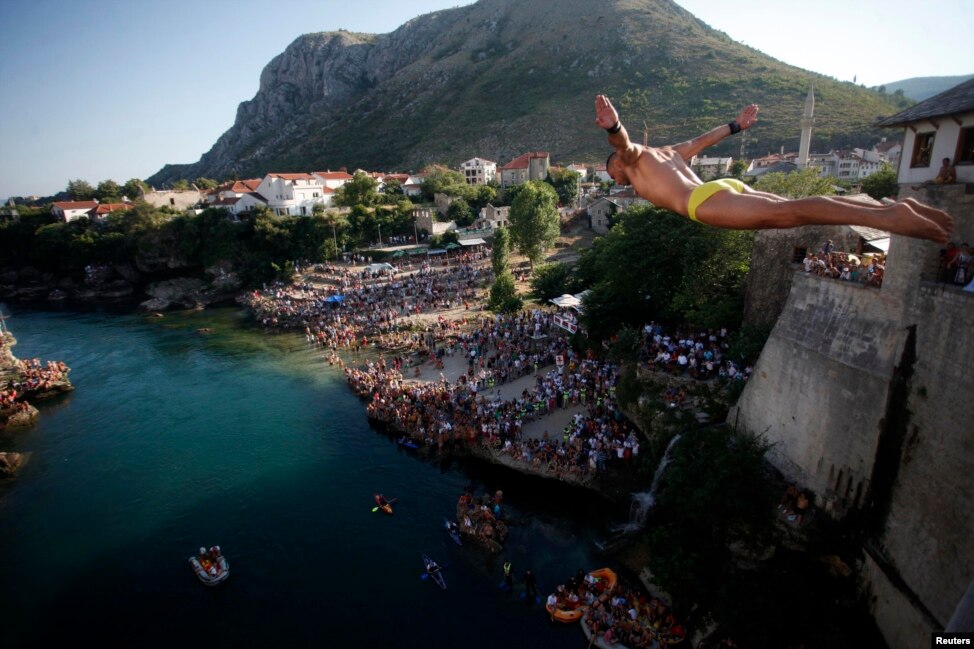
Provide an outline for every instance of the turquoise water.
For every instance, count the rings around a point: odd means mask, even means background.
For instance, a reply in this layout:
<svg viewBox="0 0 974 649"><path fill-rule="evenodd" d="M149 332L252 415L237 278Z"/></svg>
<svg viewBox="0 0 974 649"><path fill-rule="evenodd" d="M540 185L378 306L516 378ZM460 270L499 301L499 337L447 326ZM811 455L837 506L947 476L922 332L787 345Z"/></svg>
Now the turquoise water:
<svg viewBox="0 0 974 649"><path fill-rule="evenodd" d="M131 647L255 646L486 647L585 647L586 641L578 627L553 626L540 606L499 590L502 559L452 544L440 526L466 485L478 491L504 489L511 530L505 552L518 576L529 566L537 573L542 595L580 568L604 566L607 560L593 553L593 542L605 532L601 505L585 496L490 467L422 461L369 428L361 402L347 389L342 375L295 335L271 335L257 331L234 309L168 315L160 320L119 313L38 312L1 304L18 343L13 352L20 358L61 359L70 366L75 392L41 404L38 425L26 431L0 435L0 450L31 453L29 463L0 497L0 637L7 648L69 641ZM231 565L231 579L213 590L199 583L185 560L199 547L220 544ZM424 551L445 565L446 592L420 578ZM371 512L375 490L400 499L393 517Z"/></svg>

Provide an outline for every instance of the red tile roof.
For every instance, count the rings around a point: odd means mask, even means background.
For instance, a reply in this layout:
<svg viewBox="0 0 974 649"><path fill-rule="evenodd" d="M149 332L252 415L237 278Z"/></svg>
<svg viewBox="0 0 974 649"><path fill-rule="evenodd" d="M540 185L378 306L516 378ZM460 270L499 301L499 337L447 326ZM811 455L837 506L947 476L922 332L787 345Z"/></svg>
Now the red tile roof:
<svg viewBox="0 0 974 649"><path fill-rule="evenodd" d="M131 209L134 205L130 203L100 203L95 209L95 215L101 215L108 214L115 211Z"/></svg>
<svg viewBox="0 0 974 649"><path fill-rule="evenodd" d="M501 167L502 170L511 170L528 168L530 159L541 158L549 158L549 152L528 152L517 157L510 162Z"/></svg>
<svg viewBox="0 0 974 649"><path fill-rule="evenodd" d="M314 176L310 174L304 173L269 173L268 175L273 177L277 177L286 180L314 180Z"/></svg>
<svg viewBox="0 0 974 649"><path fill-rule="evenodd" d="M326 171L322 172L314 172L314 174L324 179L331 180L349 180L353 178L353 176L343 171L338 171L334 172L330 171Z"/></svg>
<svg viewBox="0 0 974 649"><path fill-rule="evenodd" d="M53 205L63 210L73 210L84 209L89 210L99 205L98 201L68 201L66 202L54 202Z"/></svg>

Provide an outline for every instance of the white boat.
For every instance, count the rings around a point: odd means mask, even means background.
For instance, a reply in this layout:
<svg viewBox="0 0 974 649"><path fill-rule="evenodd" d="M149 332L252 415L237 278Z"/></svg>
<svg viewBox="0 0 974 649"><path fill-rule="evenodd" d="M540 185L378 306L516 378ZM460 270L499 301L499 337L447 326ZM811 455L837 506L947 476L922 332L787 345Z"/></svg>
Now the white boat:
<svg viewBox="0 0 974 649"><path fill-rule="evenodd" d="M198 554L189 558L189 562L200 581L208 586L214 586L226 580L229 575L229 565L219 546L212 546L208 551L201 547Z"/></svg>

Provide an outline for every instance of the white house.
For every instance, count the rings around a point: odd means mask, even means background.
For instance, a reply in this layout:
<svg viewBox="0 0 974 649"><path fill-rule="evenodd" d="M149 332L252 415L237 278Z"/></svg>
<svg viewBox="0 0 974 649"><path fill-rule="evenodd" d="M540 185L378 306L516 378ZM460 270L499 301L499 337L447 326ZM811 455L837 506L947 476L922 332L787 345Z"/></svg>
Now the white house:
<svg viewBox="0 0 974 649"><path fill-rule="evenodd" d="M496 162L476 157L460 164L460 172L464 177L467 184L473 184L484 185L496 179L497 173L497 166Z"/></svg>
<svg viewBox="0 0 974 649"><path fill-rule="evenodd" d="M627 186L618 186L611 188L609 198L618 205L625 209L633 205L640 205L649 204L649 202L634 192L631 187Z"/></svg>
<svg viewBox="0 0 974 649"><path fill-rule="evenodd" d="M583 164L572 163L565 168L574 172L579 175L580 182L586 180L589 174L589 167Z"/></svg>
<svg viewBox="0 0 974 649"><path fill-rule="evenodd" d="M313 172L313 176L317 177L322 186L333 190L337 189L353 178L345 171L339 171L335 172L329 171L319 171Z"/></svg>
<svg viewBox="0 0 974 649"><path fill-rule="evenodd" d="M958 183L974 183L974 79L971 79L879 122L880 127L900 127L904 129L903 148L898 171L898 181L902 184L916 184L935 179L943 159L948 158L956 165Z"/></svg>
<svg viewBox="0 0 974 649"><path fill-rule="evenodd" d="M54 202L51 211L53 216L66 223L84 217L91 217L91 214L98 205L98 201L93 200L91 201L76 201Z"/></svg>
<svg viewBox="0 0 974 649"><path fill-rule="evenodd" d="M261 196L267 200L268 207L277 215L296 215L311 216L315 204L326 204L322 182L315 175L306 173L270 173L262 179L257 191Z"/></svg>
<svg viewBox="0 0 974 649"><path fill-rule="evenodd" d="M608 232L612 216L626 208L614 199L602 197L587 208L590 219L592 230L598 234L603 235Z"/></svg>
<svg viewBox="0 0 974 649"><path fill-rule="evenodd" d="M98 203L94 209L90 213L91 220L96 222L101 221L108 217L111 213L119 211L125 211L133 208L135 206L126 200L126 201L119 203Z"/></svg>
<svg viewBox="0 0 974 649"><path fill-rule="evenodd" d="M593 167L592 175L595 181L598 182L608 182L612 180L611 176L607 173L607 166L604 164L598 164Z"/></svg>
<svg viewBox="0 0 974 649"><path fill-rule="evenodd" d="M726 177L730 175L730 169L734 159L730 157L711 157L693 156L690 161L690 168L703 180Z"/></svg>

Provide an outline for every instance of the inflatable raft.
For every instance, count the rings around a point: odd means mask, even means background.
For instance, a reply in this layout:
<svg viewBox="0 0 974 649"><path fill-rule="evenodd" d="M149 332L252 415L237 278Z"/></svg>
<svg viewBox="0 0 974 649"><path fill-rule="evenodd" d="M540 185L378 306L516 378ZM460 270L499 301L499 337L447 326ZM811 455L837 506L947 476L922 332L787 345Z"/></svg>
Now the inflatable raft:
<svg viewBox="0 0 974 649"><path fill-rule="evenodd" d="M229 565L219 546L212 546L208 551L201 547L198 555L193 556L189 558L189 562L200 581L208 586L213 586L223 582L229 577Z"/></svg>
<svg viewBox="0 0 974 649"><path fill-rule="evenodd" d="M567 624L579 621L589 606L582 604L572 607L568 603L559 600L555 605L545 603L545 607L552 620ZM617 574L609 568L601 568L589 572L585 580L588 587L594 589L597 594L610 590L617 584Z"/></svg>

